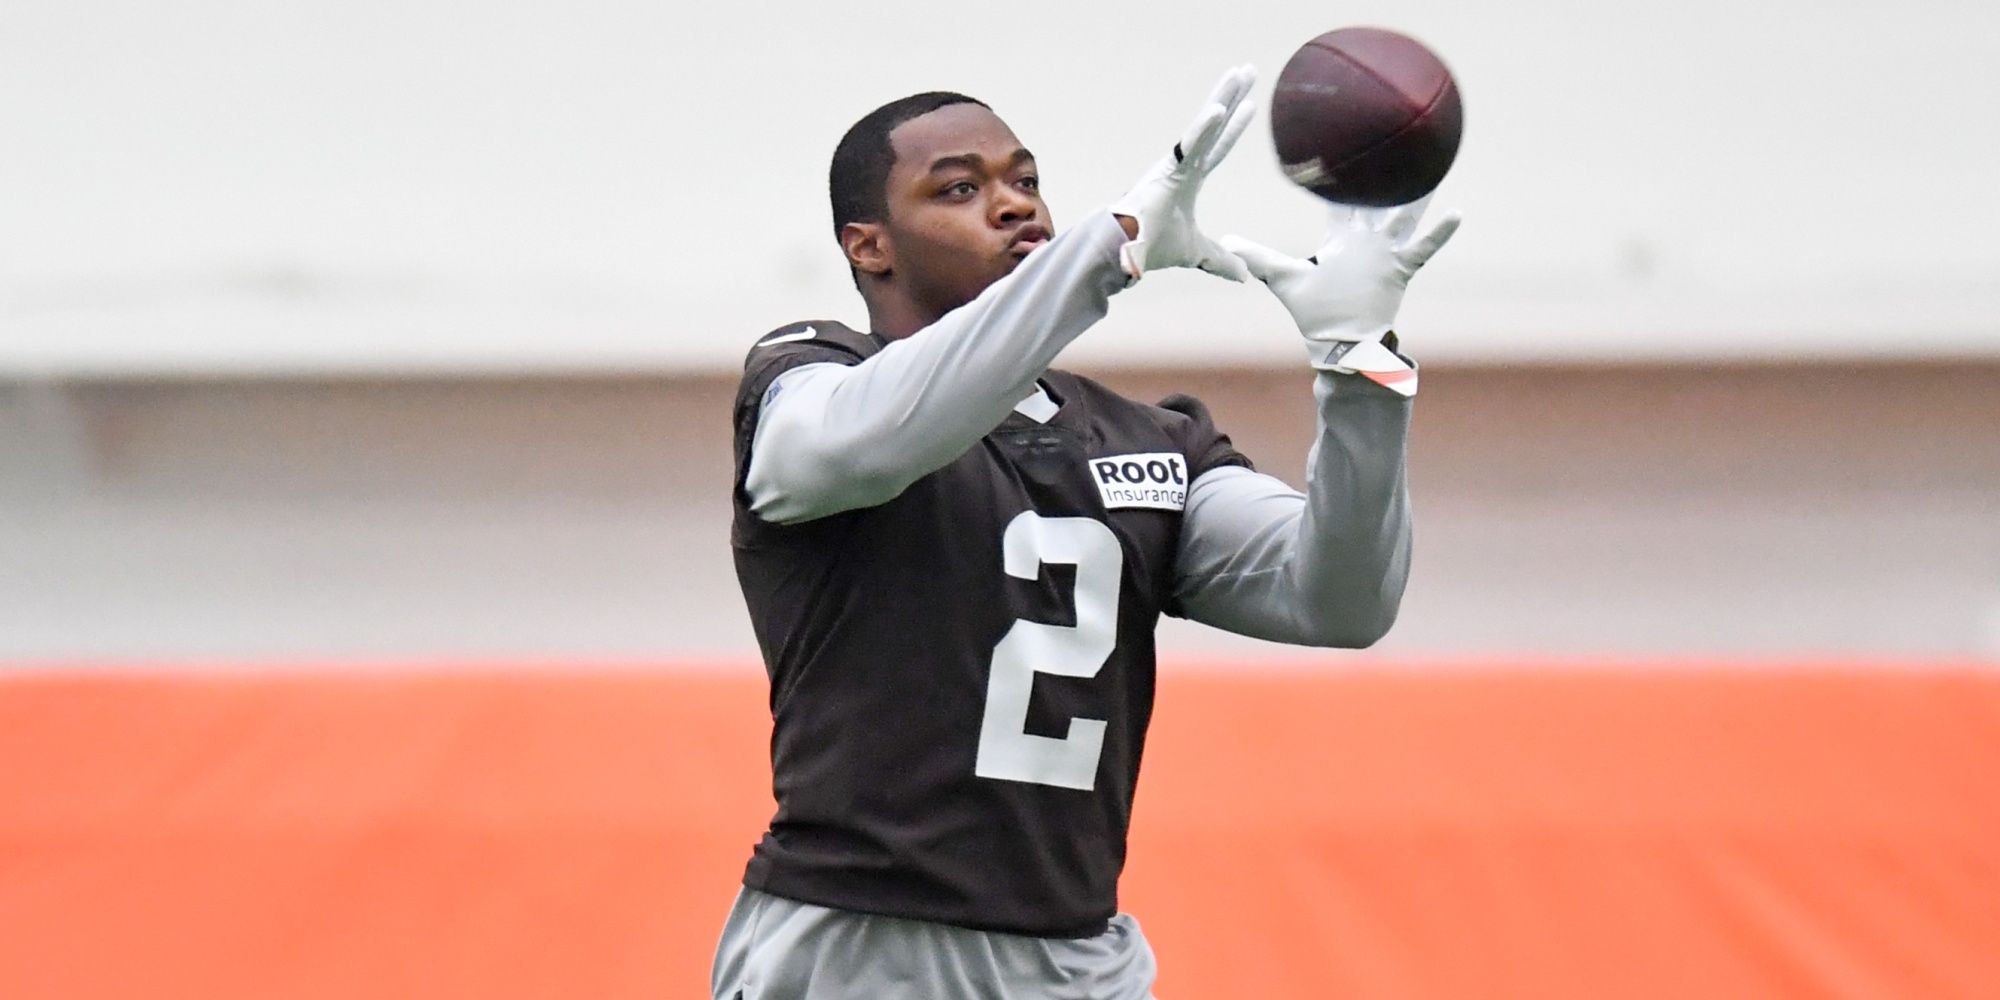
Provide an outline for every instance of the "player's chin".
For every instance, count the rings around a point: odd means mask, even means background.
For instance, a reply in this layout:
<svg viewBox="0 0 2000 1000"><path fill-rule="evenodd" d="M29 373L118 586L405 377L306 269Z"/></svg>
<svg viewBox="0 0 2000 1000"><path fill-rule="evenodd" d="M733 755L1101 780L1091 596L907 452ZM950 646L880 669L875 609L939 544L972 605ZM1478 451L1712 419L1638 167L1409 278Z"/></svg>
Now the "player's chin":
<svg viewBox="0 0 2000 1000"><path fill-rule="evenodd" d="M1021 247L1011 248L1002 255L999 264L1001 275L1010 274L1024 262L1033 250L1040 245L1039 243L1032 247Z"/></svg>

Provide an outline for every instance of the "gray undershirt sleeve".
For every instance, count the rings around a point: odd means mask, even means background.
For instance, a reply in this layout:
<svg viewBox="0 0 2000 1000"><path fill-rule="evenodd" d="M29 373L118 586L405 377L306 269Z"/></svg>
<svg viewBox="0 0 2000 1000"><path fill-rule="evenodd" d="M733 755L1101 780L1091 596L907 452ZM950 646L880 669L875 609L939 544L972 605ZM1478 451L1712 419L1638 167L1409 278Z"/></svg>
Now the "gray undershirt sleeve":
<svg viewBox="0 0 2000 1000"><path fill-rule="evenodd" d="M1175 597L1181 616L1239 634L1293 644L1361 648L1382 637L1394 621L1407 578L1412 545L1405 458L1412 401L1357 376L1322 372L1315 377L1318 435L1308 461L1308 491L1303 495L1275 478L1238 467L1222 467L1201 475L1189 489L1176 564Z"/></svg>
<svg viewBox="0 0 2000 1000"><path fill-rule="evenodd" d="M794 523L887 502L920 478L953 461L995 427L1029 392L1063 347L1107 313L1109 297L1131 283L1117 256L1126 235L1109 211L1099 211L1028 256L1013 272L936 322L855 365L825 363L801 366L780 376L768 390L758 418L745 485L752 511L769 522Z"/></svg>

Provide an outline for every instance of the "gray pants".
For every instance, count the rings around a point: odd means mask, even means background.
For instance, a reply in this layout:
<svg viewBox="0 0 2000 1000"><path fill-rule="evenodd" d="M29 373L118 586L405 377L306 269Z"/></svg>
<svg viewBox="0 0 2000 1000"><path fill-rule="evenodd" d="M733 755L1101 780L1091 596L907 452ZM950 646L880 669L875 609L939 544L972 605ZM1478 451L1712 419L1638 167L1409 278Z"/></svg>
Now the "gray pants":
<svg viewBox="0 0 2000 1000"><path fill-rule="evenodd" d="M1119 913L1102 936L1079 939L1048 939L965 929L941 924L840 911L745 889L741 891L725 925L712 970L712 1000L1150 1000L1156 972L1154 956L1135 919Z"/></svg>

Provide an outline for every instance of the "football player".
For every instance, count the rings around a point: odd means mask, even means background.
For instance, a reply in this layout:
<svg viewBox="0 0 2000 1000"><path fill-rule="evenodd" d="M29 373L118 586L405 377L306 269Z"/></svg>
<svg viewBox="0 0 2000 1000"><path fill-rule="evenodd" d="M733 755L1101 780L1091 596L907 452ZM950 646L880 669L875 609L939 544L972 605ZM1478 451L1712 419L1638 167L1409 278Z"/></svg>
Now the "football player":
<svg viewBox="0 0 2000 1000"><path fill-rule="evenodd" d="M867 114L838 143L830 173L834 230L868 309L869 332L818 319L773 330L750 347L735 408L734 559L770 678L776 814L751 859L712 967L714 1000L1145 999L1155 963L1137 923L1118 911L1116 889L1155 686L1154 624L1164 613L1287 644L1363 648L1389 630L1404 587L1411 544L1404 452L1416 377L1388 334L1407 281L1456 228L1452 217L1418 237L1421 207L1340 211L1330 241L1308 260L1204 235L1193 218L1197 193L1251 120L1248 67L1227 72L1179 143L1124 198L1056 235L1033 156L984 103L953 93L916 94ZM1139 402L1051 365L1063 347L1108 313L1109 300L1153 271L1177 266L1264 280L1298 321L1317 372L1318 433L1303 494L1255 470L1194 398Z"/></svg>

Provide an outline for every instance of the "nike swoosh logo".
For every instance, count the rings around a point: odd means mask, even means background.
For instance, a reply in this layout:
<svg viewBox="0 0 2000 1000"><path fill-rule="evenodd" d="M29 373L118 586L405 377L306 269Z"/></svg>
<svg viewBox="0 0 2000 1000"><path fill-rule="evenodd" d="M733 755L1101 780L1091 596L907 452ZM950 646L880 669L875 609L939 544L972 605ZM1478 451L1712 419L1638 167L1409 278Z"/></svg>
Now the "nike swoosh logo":
<svg viewBox="0 0 2000 1000"><path fill-rule="evenodd" d="M801 330L790 333L773 335L759 342L756 347L764 347L784 343L812 339L817 335L814 327L808 326Z"/></svg>

